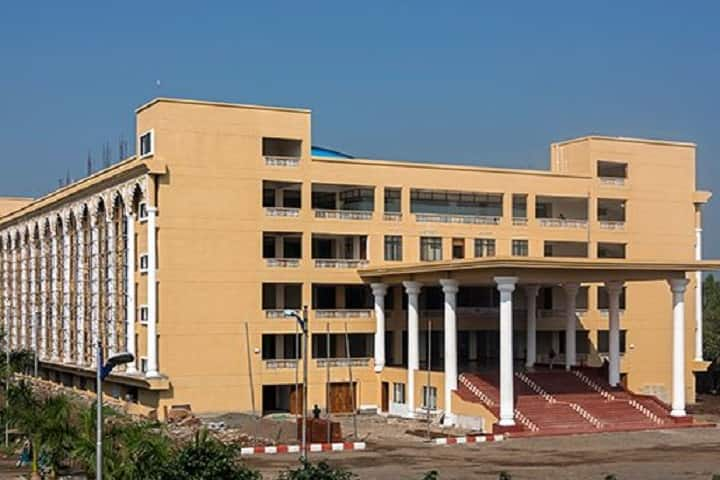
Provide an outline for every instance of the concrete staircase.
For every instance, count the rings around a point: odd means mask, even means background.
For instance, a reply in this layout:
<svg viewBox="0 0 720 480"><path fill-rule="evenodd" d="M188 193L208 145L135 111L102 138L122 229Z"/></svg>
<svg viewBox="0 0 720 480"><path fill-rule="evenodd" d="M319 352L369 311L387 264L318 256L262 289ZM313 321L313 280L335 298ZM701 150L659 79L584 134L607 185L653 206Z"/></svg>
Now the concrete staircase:
<svg viewBox="0 0 720 480"><path fill-rule="evenodd" d="M515 403L515 415L518 425L511 434L534 435L555 435L598 432L643 430L678 426L679 421L669 416L669 408L654 397L634 394L621 388L612 388L596 369L583 369L570 372L562 370L541 370L534 372L516 372L514 381ZM466 401L479 403L499 417L499 375L495 373L480 374L474 373L462 373L459 378L457 394ZM689 418L679 423L686 425L693 421Z"/></svg>

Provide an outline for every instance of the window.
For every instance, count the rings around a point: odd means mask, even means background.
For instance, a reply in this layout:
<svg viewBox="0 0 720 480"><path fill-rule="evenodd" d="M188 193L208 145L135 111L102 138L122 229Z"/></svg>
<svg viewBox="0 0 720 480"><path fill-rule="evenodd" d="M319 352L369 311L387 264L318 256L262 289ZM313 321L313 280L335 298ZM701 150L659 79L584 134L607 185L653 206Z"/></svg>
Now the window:
<svg viewBox="0 0 720 480"><path fill-rule="evenodd" d="M452 259L461 259L465 258L465 240L462 238L453 238L452 243Z"/></svg>
<svg viewBox="0 0 720 480"><path fill-rule="evenodd" d="M600 242L597 246L597 254L598 258L626 258L626 245L621 243L604 243Z"/></svg>
<svg viewBox="0 0 720 480"><path fill-rule="evenodd" d="M627 178L627 163L619 162L598 160L597 165L597 177L614 178L620 178L624 179Z"/></svg>
<svg viewBox="0 0 720 480"><path fill-rule="evenodd" d="M495 239L480 238L475 240L475 257L491 257L495 256Z"/></svg>
<svg viewBox="0 0 720 480"><path fill-rule="evenodd" d="M420 259L423 261L437 261L442 260L442 237L420 237Z"/></svg>
<svg viewBox="0 0 720 480"><path fill-rule="evenodd" d="M138 207L138 220L143 221L147 220L148 214L147 209L147 205L145 202L141 202Z"/></svg>
<svg viewBox="0 0 720 480"><path fill-rule="evenodd" d="M301 156L301 148L302 144L301 140L278 138L262 138L262 152L263 156L280 157L286 157L297 158Z"/></svg>
<svg viewBox="0 0 720 480"><path fill-rule="evenodd" d="M512 256L529 256L529 251L528 240L520 239L512 239Z"/></svg>
<svg viewBox="0 0 720 480"><path fill-rule="evenodd" d="M405 383L393 383L393 403L401 404L405 404Z"/></svg>
<svg viewBox="0 0 720 480"><path fill-rule="evenodd" d="M402 236L390 235L385 235L385 261L402 261Z"/></svg>
<svg viewBox="0 0 720 480"><path fill-rule="evenodd" d="M512 200L513 218L527 218L527 194L512 194Z"/></svg>
<svg viewBox="0 0 720 480"><path fill-rule="evenodd" d="M384 188L384 212L389 213L401 213L401 189L397 188Z"/></svg>
<svg viewBox="0 0 720 480"><path fill-rule="evenodd" d="M609 310L609 298L606 287L602 286L598 286L598 297L597 301L599 310ZM619 305L620 310L625 310L626 306L626 287L623 287L620 294Z"/></svg>
<svg viewBox="0 0 720 480"><path fill-rule="evenodd" d="M299 350L296 350L296 346L300 340L300 336L293 334L262 334L262 360L278 360L282 359L287 360L297 358Z"/></svg>
<svg viewBox="0 0 720 480"><path fill-rule="evenodd" d="M598 330L597 335L597 349L599 353L609 353L609 330ZM619 335L619 349L621 354L626 353L626 330L620 330Z"/></svg>
<svg viewBox="0 0 720 480"><path fill-rule="evenodd" d="M142 157L152 155L154 152L154 143L153 132L152 130L145 133L140 136L140 156Z"/></svg>
<svg viewBox="0 0 720 480"><path fill-rule="evenodd" d="M437 388L433 386L428 386L426 384L423 388L423 401L422 408L433 410L437 409Z"/></svg>
<svg viewBox="0 0 720 480"><path fill-rule="evenodd" d="M148 320L148 308L145 304L139 307L140 324L147 324Z"/></svg>
<svg viewBox="0 0 720 480"><path fill-rule="evenodd" d="M140 273L144 273L148 271L149 261L148 254L142 254L140 257Z"/></svg>
<svg viewBox="0 0 720 480"><path fill-rule="evenodd" d="M374 354L374 334L370 333L331 334L322 334L318 333L311 336L312 344L311 349L313 358L328 358L328 345L330 348L330 353L329 358L372 358ZM346 352L346 343L350 345L350 356Z"/></svg>
<svg viewBox="0 0 720 480"><path fill-rule="evenodd" d="M588 255L588 246L587 242L561 241L544 241L544 257L567 257L586 258Z"/></svg>
<svg viewBox="0 0 720 480"><path fill-rule="evenodd" d="M287 309L294 309L299 310L302 306L302 284L262 283L262 306L263 310Z"/></svg>

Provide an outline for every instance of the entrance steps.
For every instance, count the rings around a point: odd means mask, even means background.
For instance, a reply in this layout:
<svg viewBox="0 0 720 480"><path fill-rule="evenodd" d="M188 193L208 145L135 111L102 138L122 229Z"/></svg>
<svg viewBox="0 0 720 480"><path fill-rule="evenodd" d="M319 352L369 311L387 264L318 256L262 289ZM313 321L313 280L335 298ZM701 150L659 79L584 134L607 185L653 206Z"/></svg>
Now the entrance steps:
<svg viewBox="0 0 720 480"><path fill-rule="evenodd" d="M654 397L643 395L638 395L618 387L611 387L602 376L599 369L585 368L568 372L563 370L540 370L532 372L516 372L514 382L516 428L510 435L550 435L655 429L692 424L692 419L688 417L680 422L669 414L669 407ZM499 392L499 374L495 372L483 373L463 373L459 377L457 394L464 400L481 404L495 415L499 416L500 397Z"/></svg>

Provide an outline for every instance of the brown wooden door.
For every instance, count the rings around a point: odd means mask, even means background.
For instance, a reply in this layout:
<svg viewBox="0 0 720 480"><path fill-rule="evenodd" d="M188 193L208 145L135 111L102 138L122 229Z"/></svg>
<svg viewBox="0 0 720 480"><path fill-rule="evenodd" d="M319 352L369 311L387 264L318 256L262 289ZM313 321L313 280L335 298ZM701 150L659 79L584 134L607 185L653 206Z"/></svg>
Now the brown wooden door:
<svg viewBox="0 0 720 480"><path fill-rule="evenodd" d="M333 413L351 413L353 410L353 399L352 397L353 389L349 383L335 383L330 384L329 395L330 411Z"/></svg>
<svg viewBox="0 0 720 480"><path fill-rule="evenodd" d="M290 413L294 415L301 415L302 409L302 399L303 393L302 384L300 384L296 390L295 385L290 386L289 407Z"/></svg>
<svg viewBox="0 0 720 480"><path fill-rule="evenodd" d="M389 412L389 382L382 382L381 387L381 412Z"/></svg>

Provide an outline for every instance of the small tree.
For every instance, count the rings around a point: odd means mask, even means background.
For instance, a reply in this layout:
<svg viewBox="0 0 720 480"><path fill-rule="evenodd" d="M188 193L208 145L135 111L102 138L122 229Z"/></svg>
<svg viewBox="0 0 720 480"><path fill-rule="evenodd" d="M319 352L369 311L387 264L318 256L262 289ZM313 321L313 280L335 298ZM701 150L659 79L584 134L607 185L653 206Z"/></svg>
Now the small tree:
<svg viewBox="0 0 720 480"><path fill-rule="evenodd" d="M301 459L302 466L296 469L289 469L281 473L277 480L351 480L359 477L348 471L341 468L334 468L322 461L317 464L313 464L303 457Z"/></svg>
<svg viewBox="0 0 720 480"><path fill-rule="evenodd" d="M201 430L196 435L194 441L183 446L176 454L168 469L169 473L168 480L215 480L219 479L230 480L261 480L262 477L259 472L249 469L237 461L237 448L231 445L226 445L208 435L207 430Z"/></svg>

